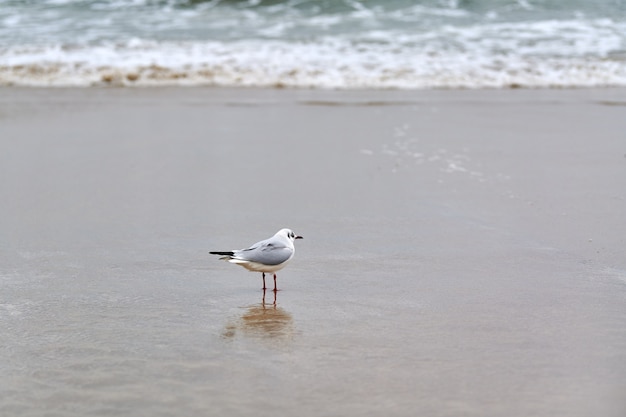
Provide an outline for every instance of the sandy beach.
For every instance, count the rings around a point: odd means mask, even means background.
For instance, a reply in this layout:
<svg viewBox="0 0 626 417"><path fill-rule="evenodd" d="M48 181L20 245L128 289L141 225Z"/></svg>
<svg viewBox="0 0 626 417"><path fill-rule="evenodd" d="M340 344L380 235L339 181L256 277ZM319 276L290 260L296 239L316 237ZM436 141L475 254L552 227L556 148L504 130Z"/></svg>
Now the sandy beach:
<svg viewBox="0 0 626 417"><path fill-rule="evenodd" d="M0 415L15 416L270 416L478 416L622 417L626 410L626 89L357 91L201 88L3 88L0 94ZM260 275L218 260L207 251L241 248L271 235L284 226L301 235L292 263L278 274L279 293L262 293Z"/></svg>

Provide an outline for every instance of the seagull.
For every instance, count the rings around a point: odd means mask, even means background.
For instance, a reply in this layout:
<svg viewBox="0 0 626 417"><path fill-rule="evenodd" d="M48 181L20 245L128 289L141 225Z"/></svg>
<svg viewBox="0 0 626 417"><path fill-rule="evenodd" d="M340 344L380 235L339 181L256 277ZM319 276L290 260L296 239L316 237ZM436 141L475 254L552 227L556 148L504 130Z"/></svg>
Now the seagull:
<svg viewBox="0 0 626 417"><path fill-rule="evenodd" d="M276 284L276 271L282 269L295 254L295 250L294 243L295 239L302 239L302 236L295 235L291 229L283 228L277 232L274 236L256 243L246 249L227 251L211 251L208 253L223 256L219 259L225 260L231 263L238 264L251 271L262 272L263 282L263 290L266 290L265 279L265 273L273 273L274 283L274 291L278 291Z"/></svg>

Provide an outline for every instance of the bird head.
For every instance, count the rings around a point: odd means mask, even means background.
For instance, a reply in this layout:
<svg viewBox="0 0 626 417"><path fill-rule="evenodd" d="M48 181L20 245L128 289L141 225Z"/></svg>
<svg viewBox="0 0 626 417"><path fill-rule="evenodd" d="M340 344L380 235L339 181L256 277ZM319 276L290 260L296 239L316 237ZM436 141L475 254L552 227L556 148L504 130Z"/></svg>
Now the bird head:
<svg viewBox="0 0 626 417"><path fill-rule="evenodd" d="M285 237L292 241L292 242L296 239L302 239L302 236L297 235L290 229L284 228L277 232L276 235L280 235Z"/></svg>

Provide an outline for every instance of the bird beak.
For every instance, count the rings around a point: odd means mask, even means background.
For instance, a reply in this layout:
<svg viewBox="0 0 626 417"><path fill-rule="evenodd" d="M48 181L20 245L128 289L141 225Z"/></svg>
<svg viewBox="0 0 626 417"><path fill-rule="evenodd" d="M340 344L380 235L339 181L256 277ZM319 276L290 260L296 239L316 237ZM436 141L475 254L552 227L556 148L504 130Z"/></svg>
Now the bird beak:
<svg viewBox="0 0 626 417"><path fill-rule="evenodd" d="M303 237L301 236L295 236L294 240L295 239L303 239Z"/></svg>

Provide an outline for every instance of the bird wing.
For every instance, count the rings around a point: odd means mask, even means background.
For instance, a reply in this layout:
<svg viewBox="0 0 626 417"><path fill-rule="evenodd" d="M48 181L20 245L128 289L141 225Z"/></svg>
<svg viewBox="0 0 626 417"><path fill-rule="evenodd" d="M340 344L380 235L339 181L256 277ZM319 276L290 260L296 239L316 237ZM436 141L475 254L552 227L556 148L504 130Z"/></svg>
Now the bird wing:
<svg viewBox="0 0 626 417"><path fill-rule="evenodd" d="M266 265L278 265L287 261L293 256L294 250L279 240L272 239L268 239L263 241L258 242L247 249L240 250L235 252L235 257L247 261L259 263Z"/></svg>

